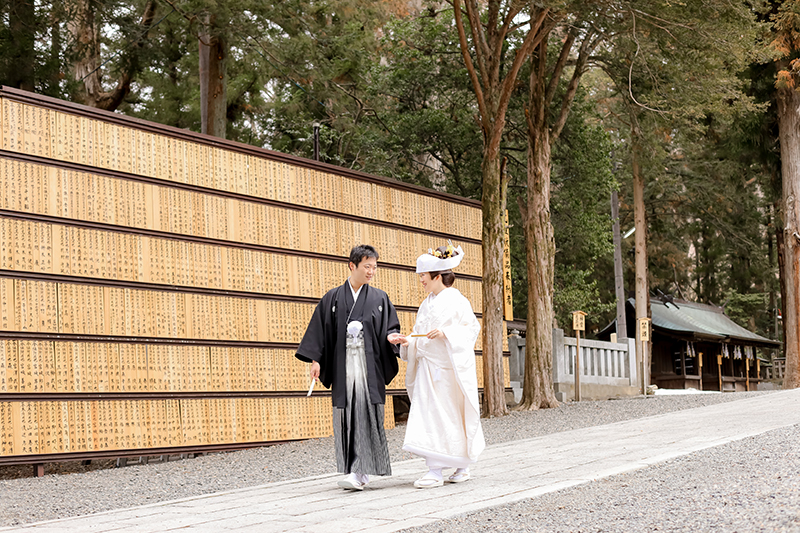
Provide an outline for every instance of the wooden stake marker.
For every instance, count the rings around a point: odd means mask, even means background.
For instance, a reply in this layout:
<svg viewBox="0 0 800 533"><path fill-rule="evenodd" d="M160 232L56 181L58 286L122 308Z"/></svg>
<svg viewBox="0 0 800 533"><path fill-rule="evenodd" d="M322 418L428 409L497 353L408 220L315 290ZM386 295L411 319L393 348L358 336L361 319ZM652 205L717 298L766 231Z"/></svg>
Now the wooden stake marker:
<svg viewBox="0 0 800 533"><path fill-rule="evenodd" d="M576 334L576 345L575 368L575 391L574 395L575 401L581 401L580 384L580 332L585 330L585 317L587 313L580 311L573 311L573 329Z"/></svg>

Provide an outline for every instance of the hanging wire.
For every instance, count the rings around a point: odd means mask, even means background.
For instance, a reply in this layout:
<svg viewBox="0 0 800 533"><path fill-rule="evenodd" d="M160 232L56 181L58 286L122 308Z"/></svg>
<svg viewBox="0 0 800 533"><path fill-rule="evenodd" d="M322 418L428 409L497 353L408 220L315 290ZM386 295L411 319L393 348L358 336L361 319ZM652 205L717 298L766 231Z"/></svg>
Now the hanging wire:
<svg viewBox="0 0 800 533"><path fill-rule="evenodd" d="M325 108L325 104L320 101L282 70L274 63L256 48L250 45L253 50L257 53L277 71L298 88L311 98ZM269 54L269 53L258 40L248 35L243 34L233 27L234 32L244 39L249 44L248 40L252 39L258 47L262 49Z"/></svg>

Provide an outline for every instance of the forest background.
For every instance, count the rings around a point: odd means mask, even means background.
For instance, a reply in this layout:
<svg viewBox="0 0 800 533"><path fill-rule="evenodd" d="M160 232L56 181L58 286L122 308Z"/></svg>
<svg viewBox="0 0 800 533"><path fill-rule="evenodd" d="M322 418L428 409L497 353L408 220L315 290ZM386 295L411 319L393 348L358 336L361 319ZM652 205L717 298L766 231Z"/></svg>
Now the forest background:
<svg viewBox="0 0 800 533"><path fill-rule="evenodd" d="M779 251L784 226L780 223L782 194L778 105L782 63L794 58L800 9L795 2L668 1L465 2L465 16L473 5L479 19L470 19L461 44L453 3L416 0L0 0L0 83L181 128L308 158L314 157L314 128L318 127L320 161L481 200L483 194L485 126L465 55L465 43L470 45L480 73L480 49L491 52L470 24L480 19L489 36L493 28L506 28L494 58L500 75L515 72L513 63L532 33L533 20L543 20L540 36L512 81L499 147L510 215L514 314L518 321L530 314L526 222L535 127L542 124L549 133L549 214L555 246L551 286L554 324L569 330L571 311L587 311L587 333L591 336L615 318L611 191L618 190L623 233L635 226L645 248L646 290L721 306L738 324L769 338L782 340ZM632 298L635 284L633 237L622 239L626 294ZM634 183L642 183L645 227L634 223ZM547 85L536 111L536 83Z"/></svg>

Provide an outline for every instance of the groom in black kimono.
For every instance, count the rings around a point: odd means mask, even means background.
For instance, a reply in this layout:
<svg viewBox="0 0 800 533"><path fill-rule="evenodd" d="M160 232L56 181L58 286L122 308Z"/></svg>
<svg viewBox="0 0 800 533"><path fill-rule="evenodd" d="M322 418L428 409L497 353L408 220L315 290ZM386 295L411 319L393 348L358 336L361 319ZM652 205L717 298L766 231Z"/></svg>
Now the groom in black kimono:
<svg viewBox="0 0 800 533"><path fill-rule="evenodd" d="M350 276L344 284L328 291L317 305L305 334L297 350L296 358L311 363L310 375L332 390L334 435L338 470L349 475L337 483L345 489L362 490L369 482L369 475L392 475L384 428L385 388L398 373L397 348L389 339L399 335L400 327L396 312L386 293L368 285L377 270L378 253L371 245L359 245L352 249L349 259Z"/></svg>

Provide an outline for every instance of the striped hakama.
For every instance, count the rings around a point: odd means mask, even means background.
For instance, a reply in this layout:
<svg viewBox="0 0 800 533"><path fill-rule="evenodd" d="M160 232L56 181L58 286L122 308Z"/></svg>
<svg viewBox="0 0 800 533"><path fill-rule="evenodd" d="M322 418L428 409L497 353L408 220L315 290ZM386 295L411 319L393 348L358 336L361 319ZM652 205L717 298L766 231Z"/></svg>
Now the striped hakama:
<svg viewBox="0 0 800 533"><path fill-rule="evenodd" d="M348 333L346 344L346 364L347 404L345 408L333 408L333 423L337 469L346 474L353 473L375 475L391 475L391 466L384 429L384 404L372 404L369 399L363 331L359 331L356 337Z"/></svg>

